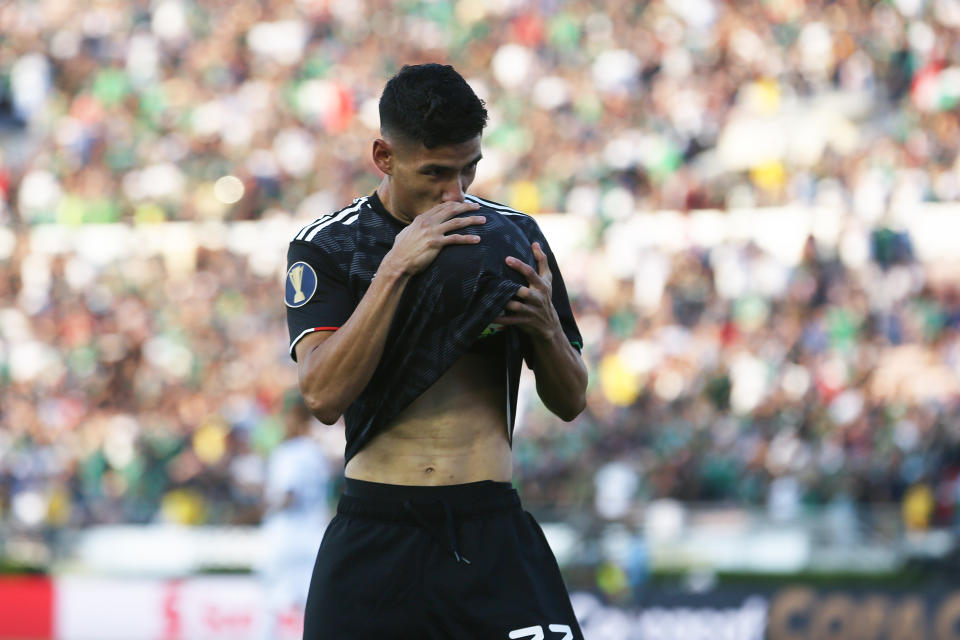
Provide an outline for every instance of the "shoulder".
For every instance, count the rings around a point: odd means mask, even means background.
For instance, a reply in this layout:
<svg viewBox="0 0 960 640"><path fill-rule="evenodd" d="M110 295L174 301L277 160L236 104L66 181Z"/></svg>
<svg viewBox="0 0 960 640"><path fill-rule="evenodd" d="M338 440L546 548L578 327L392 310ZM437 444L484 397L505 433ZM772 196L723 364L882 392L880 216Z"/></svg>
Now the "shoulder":
<svg viewBox="0 0 960 640"><path fill-rule="evenodd" d="M291 242L304 242L316 244L322 244L323 239L333 237L342 236L359 217L362 212L369 207L367 195L354 200L351 204L332 213L324 215L301 227Z"/></svg>
<svg viewBox="0 0 960 640"><path fill-rule="evenodd" d="M543 239L543 234L535 218L532 216L505 205L470 194L465 195L466 200L479 204L484 208L491 210L499 214L522 232L530 241L539 240Z"/></svg>
<svg viewBox="0 0 960 640"><path fill-rule="evenodd" d="M528 221L531 223L536 224L533 217L503 204L499 203L470 194L464 196L467 201L476 203L484 207L491 209L515 221L520 222Z"/></svg>

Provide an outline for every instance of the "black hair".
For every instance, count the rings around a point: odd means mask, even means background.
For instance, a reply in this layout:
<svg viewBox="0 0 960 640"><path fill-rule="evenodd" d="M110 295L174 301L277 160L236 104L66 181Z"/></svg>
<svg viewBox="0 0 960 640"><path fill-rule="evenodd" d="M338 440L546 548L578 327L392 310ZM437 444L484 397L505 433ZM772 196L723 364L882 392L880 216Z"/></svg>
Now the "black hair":
<svg viewBox="0 0 960 640"><path fill-rule="evenodd" d="M445 145L461 143L480 135L487 122L487 112L484 105L464 79L452 66L430 63L416 66L406 65L387 82L379 102L381 130L385 135L395 135L412 142L418 142L429 148Z"/></svg>

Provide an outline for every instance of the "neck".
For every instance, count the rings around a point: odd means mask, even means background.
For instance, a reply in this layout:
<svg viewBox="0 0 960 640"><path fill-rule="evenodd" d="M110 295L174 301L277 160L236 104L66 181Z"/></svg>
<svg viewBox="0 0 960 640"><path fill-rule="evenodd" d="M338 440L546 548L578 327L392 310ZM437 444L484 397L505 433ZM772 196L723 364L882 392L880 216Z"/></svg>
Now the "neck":
<svg viewBox="0 0 960 640"><path fill-rule="evenodd" d="M379 198L384 207L389 214L396 219L405 224L410 224L413 220L413 216L410 216L398 210L393 201L390 176L386 174L381 181L376 191Z"/></svg>

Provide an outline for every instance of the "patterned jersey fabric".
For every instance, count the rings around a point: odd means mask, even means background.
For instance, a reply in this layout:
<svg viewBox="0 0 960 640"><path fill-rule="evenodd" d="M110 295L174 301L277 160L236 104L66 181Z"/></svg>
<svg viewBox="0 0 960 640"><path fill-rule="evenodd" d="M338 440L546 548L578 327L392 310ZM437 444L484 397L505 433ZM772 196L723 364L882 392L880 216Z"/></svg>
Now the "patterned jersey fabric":
<svg viewBox="0 0 960 640"><path fill-rule="evenodd" d="M485 215L486 224L464 228L460 233L480 235L482 241L475 245L451 245L443 248L430 266L409 280L392 322L381 359L369 383L346 411L346 462L457 361L500 314L521 285L527 284L522 275L505 264L506 256L514 256L537 268L530 244L539 242L547 255L553 278L553 302L568 340L579 349L582 340L572 314L567 293L554 256L534 219L507 207L467 195L467 199L481 204L481 208L461 215ZM301 229L289 247L286 303L291 355L296 360L295 344L312 330L336 330L347 321L368 288L382 260L405 225L387 213L376 193L354 201L349 207L319 219ZM503 344L508 387L506 412L510 435L514 425L520 370L528 339L518 330L507 327Z"/></svg>

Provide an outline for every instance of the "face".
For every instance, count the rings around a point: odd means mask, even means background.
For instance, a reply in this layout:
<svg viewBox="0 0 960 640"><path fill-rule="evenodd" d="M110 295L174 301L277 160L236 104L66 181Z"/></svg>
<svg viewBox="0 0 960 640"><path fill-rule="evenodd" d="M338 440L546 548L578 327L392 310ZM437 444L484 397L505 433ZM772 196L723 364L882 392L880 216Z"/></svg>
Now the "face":
<svg viewBox="0 0 960 640"><path fill-rule="evenodd" d="M387 142L389 156L386 167L378 161L376 147L374 153L378 166L389 175L389 203L385 203L394 215L410 220L438 204L450 201L463 202L465 193L475 178L477 166L481 158L481 139L479 135L465 142L428 149L421 143Z"/></svg>

